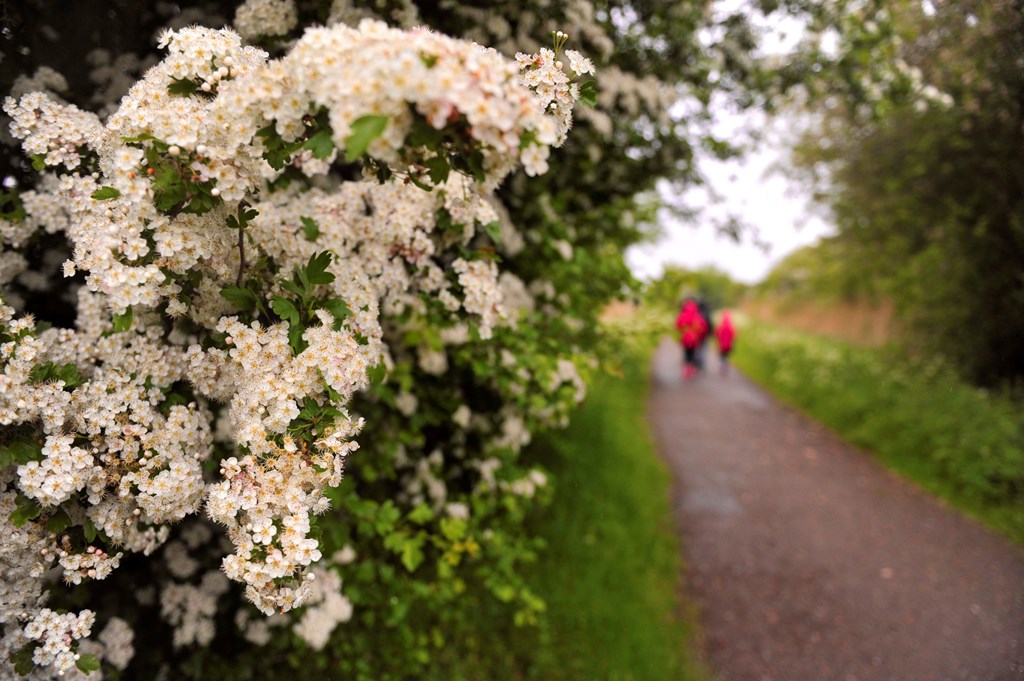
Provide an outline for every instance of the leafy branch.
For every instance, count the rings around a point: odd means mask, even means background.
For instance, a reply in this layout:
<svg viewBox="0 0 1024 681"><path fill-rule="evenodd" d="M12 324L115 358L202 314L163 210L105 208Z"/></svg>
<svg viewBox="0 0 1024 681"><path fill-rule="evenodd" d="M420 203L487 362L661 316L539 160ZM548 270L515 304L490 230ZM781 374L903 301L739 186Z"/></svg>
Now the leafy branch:
<svg viewBox="0 0 1024 681"><path fill-rule="evenodd" d="M294 269L292 279L281 282L281 288L292 296L276 296L271 299L270 307L278 317L289 323L289 343L296 354L304 350L307 344L302 337L303 331L312 324L317 310L322 309L326 310L333 316L335 330L340 329L342 322L353 313L344 300L336 296L323 297L316 294L316 287L334 282L335 275L327 271L334 255L328 251L312 254L306 266Z"/></svg>

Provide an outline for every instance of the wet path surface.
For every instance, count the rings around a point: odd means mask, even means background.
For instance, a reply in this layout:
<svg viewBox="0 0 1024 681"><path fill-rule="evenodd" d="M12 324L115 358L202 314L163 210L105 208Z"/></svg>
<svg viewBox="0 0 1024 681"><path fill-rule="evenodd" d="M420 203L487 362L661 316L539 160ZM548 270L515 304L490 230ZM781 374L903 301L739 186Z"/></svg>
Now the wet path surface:
<svg viewBox="0 0 1024 681"><path fill-rule="evenodd" d="M1007 681L1024 679L1024 551L885 470L868 455L843 444L831 432L783 406L739 374L719 375L716 364L690 382L681 381L679 347L666 340L655 353L649 411L655 437L676 478L674 509L688 568L688 594L700 606L707 658L719 681Z"/></svg>

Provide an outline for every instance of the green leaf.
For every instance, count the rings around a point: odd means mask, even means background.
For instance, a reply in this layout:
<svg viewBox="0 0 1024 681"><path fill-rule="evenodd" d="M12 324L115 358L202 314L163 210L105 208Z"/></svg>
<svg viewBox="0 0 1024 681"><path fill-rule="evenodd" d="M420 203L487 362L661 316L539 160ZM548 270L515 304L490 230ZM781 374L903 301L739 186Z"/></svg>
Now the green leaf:
<svg viewBox="0 0 1024 681"><path fill-rule="evenodd" d="M130 307L123 313L113 315L113 332L116 333L127 331L131 328L134 318L133 308Z"/></svg>
<svg viewBox="0 0 1024 681"><path fill-rule="evenodd" d="M409 572L413 572L423 562L424 556L422 548L423 541L422 537L416 537L405 543L401 550L401 561L403 565Z"/></svg>
<svg viewBox="0 0 1024 681"><path fill-rule="evenodd" d="M394 526L400 517L400 513L393 503L389 500L380 505L376 512L374 520L377 533L382 534L388 533Z"/></svg>
<svg viewBox="0 0 1024 681"><path fill-rule="evenodd" d="M300 220L302 224L302 229L307 240L312 241L316 241L320 234L320 228L317 222L313 219L305 216L301 216Z"/></svg>
<svg viewBox="0 0 1024 681"><path fill-rule="evenodd" d="M382 115L366 115L358 118L352 122L350 134L345 138L345 159L349 162L353 162L363 155L372 141L381 135L387 126L389 117Z"/></svg>
<svg viewBox="0 0 1024 681"><path fill-rule="evenodd" d="M434 188L424 182L417 179L415 176L410 175L406 177L407 180L417 187L425 191L432 191Z"/></svg>
<svg viewBox="0 0 1024 681"><path fill-rule="evenodd" d="M276 129L276 125L272 123L257 131L256 135L262 138L265 150L262 157L276 170L281 170L290 160L293 153L302 147L302 141L285 142Z"/></svg>
<svg viewBox="0 0 1024 681"><path fill-rule="evenodd" d="M66 530L72 523L72 519L63 508L57 508L55 512L46 523L46 529L57 534Z"/></svg>
<svg viewBox="0 0 1024 681"><path fill-rule="evenodd" d="M75 662L77 668L84 673L88 674L89 672L100 670L100 664L97 658L91 654L81 654Z"/></svg>
<svg viewBox="0 0 1024 681"><path fill-rule="evenodd" d="M90 518L86 517L82 527L85 541L88 543L92 543L97 537L97 528Z"/></svg>
<svg viewBox="0 0 1024 681"><path fill-rule="evenodd" d="M39 503L34 500L24 496L18 495L16 503L17 505L16 510L9 515L10 522L16 527L22 527L30 521L38 518L41 512L41 507Z"/></svg>
<svg viewBox="0 0 1024 681"><path fill-rule="evenodd" d="M65 385L65 389L72 389L80 385L83 381L82 377L78 368L74 363L67 363L62 365L57 365L54 370L54 374L57 380L63 381Z"/></svg>
<svg viewBox="0 0 1024 681"><path fill-rule="evenodd" d="M280 318L287 321L294 326L300 324L301 320L300 313L292 301L282 297L274 297L271 301L270 307Z"/></svg>
<svg viewBox="0 0 1024 681"><path fill-rule="evenodd" d="M72 363L68 363L61 365L57 365L52 362L46 362L33 366L29 374L30 382L36 384L46 382L52 380L62 380L65 384L65 389L70 390L81 384L83 380L77 366Z"/></svg>
<svg viewBox="0 0 1024 681"><path fill-rule="evenodd" d="M424 341L423 331L419 329L408 329L403 336L403 344L412 347L417 346Z"/></svg>
<svg viewBox="0 0 1024 681"><path fill-rule="evenodd" d="M37 171L42 171L46 169L47 165L45 160L47 155L41 153L32 155L32 168Z"/></svg>
<svg viewBox="0 0 1024 681"><path fill-rule="evenodd" d="M483 182L485 178L484 161L482 153L479 149L474 149L467 155L463 155L455 156L452 161L452 165L458 171L470 175L479 182Z"/></svg>
<svg viewBox="0 0 1024 681"><path fill-rule="evenodd" d="M316 158L323 160L329 157L334 147L331 130L329 129L321 129L311 137L305 141L301 148L311 150Z"/></svg>
<svg viewBox="0 0 1024 681"><path fill-rule="evenodd" d="M439 147L442 143L444 138L443 133L432 126L424 118L417 116L405 141L407 146L417 147L422 146L433 148Z"/></svg>
<svg viewBox="0 0 1024 681"><path fill-rule="evenodd" d="M520 137L519 146L521 150L538 143L535 131L531 130L525 130Z"/></svg>
<svg viewBox="0 0 1024 681"><path fill-rule="evenodd" d="M458 518L449 517L441 520L440 525L441 532L444 537L450 541L455 541L461 539L466 535L467 529L467 524L465 520Z"/></svg>
<svg viewBox="0 0 1024 681"><path fill-rule="evenodd" d="M116 198L120 196L120 192L116 188L109 186L104 186L92 193L91 198L95 200L107 200Z"/></svg>
<svg viewBox="0 0 1024 681"><path fill-rule="evenodd" d="M171 392L166 395L164 400L159 406L160 411L166 416L170 413L173 406L186 406L194 399L176 392Z"/></svg>
<svg viewBox="0 0 1024 681"><path fill-rule="evenodd" d="M41 446L38 443L30 441L17 441L4 446L0 446L0 468L15 464L24 464L30 461L39 461L43 458Z"/></svg>
<svg viewBox="0 0 1024 681"><path fill-rule="evenodd" d="M434 518L434 513L428 505L424 504L420 504L413 509L408 515L407 518L412 522L421 525L425 524Z"/></svg>
<svg viewBox="0 0 1024 681"><path fill-rule="evenodd" d="M387 376L387 366L382 362L368 369L368 376L371 382L375 384L382 384Z"/></svg>
<svg viewBox="0 0 1024 681"><path fill-rule="evenodd" d="M13 664L15 673L21 676L25 676L32 672L35 666L33 655L34 651L38 644L33 642L24 646L18 650L10 654L8 660Z"/></svg>
<svg viewBox="0 0 1024 681"><path fill-rule="evenodd" d="M313 253L304 269L305 279L310 285L327 284L335 280L335 275L326 271L332 260L333 256L330 251L325 251L318 253Z"/></svg>
<svg viewBox="0 0 1024 681"><path fill-rule="evenodd" d="M37 384L46 381L51 375L54 365L52 362L47 362L33 366L29 374L29 380L31 384Z"/></svg>
<svg viewBox="0 0 1024 681"><path fill-rule="evenodd" d="M186 190L186 197L189 202L182 207L182 212L194 214L203 214L212 210L215 206L220 204L223 200L218 196L214 196L212 192L215 186L214 180L210 180L200 183L192 183L185 179L183 183Z"/></svg>
<svg viewBox="0 0 1024 681"><path fill-rule="evenodd" d="M173 83L168 86L168 92L175 95L186 96L194 95L211 99L215 97L216 93L211 90L207 91L202 89L199 79L180 79L172 77Z"/></svg>
<svg viewBox="0 0 1024 681"><path fill-rule="evenodd" d="M167 89L170 94L187 96L197 92L200 88L199 84L194 80L185 78L174 78L172 75L172 82Z"/></svg>
<svg viewBox="0 0 1024 681"><path fill-rule="evenodd" d="M26 216L23 204L18 193L14 191L0 192L0 219L16 222L20 222L24 220Z"/></svg>
<svg viewBox="0 0 1024 681"><path fill-rule="evenodd" d="M591 79L581 84L579 90L579 100L590 106L595 106L597 102L597 87L596 80Z"/></svg>
<svg viewBox="0 0 1024 681"><path fill-rule="evenodd" d="M285 281L281 282L281 287L285 290L301 298L305 296L307 292L303 287L291 281Z"/></svg>
<svg viewBox="0 0 1024 681"><path fill-rule="evenodd" d="M298 355L308 347L308 344L303 337L303 334L305 330L299 323L294 325L290 325L288 334L289 340L289 344L294 354Z"/></svg>
<svg viewBox="0 0 1024 681"><path fill-rule="evenodd" d="M224 299L231 303L240 311L250 311L256 308L258 302L256 296L250 289L232 286L221 289L220 294Z"/></svg>
<svg viewBox="0 0 1024 681"><path fill-rule="evenodd" d="M510 602L515 596L515 588L508 584L500 584L493 587L492 590L495 596L502 602Z"/></svg>
<svg viewBox="0 0 1024 681"><path fill-rule="evenodd" d="M425 540L422 534L413 536L403 531L388 533L384 541L384 546L394 553L398 554L403 565L409 572L413 571L422 563L424 556L422 547Z"/></svg>
<svg viewBox="0 0 1024 681"><path fill-rule="evenodd" d="M155 204L160 212L169 212L187 199L187 188L178 171L173 167L165 167L156 171L154 186L154 192Z"/></svg>
<svg viewBox="0 0 1024 681"><path fill-rule="evenodd" d="M321 307L331 313L335 320L335 330L339 329L343 320L351 316L352 312L350 308L345 301L339 298L329 298L321 303Z"/></svg>
<svg viewBox="0 0 1024 681"><path fill-rule="evenodd" d="M424 165L429 171L429 176L431 180L435 185L439 185L445 182L448 178L450 171L450 166L446 158L442 156L438 156L424 161Z"/></svg>
<svg viewBox="0 0 1024 681"><path fill-rule="evenodd" d="M497 221L493 221L483 225L483 227L486 233L495 244L502 244L500 223Z"/></svg>

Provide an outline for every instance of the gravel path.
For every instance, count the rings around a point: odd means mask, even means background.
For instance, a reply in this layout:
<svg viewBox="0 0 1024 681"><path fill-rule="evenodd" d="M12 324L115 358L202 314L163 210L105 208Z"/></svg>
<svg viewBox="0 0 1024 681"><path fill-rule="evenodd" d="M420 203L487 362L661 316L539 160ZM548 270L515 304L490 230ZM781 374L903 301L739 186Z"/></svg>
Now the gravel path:
<svg viewBox="0 0 1024 681"><path fill-rule="evenodd" d="M684 547L689 595L700 608L708 662L720 681L1001 681L1024 680L1024 551L882 468L870 456L840 442L832 432L781 405L739 374L720 376L716 365L690 382L681 381L679 348L666 339L655 354L649 409L655 436L676 478L674 510Z"/></svg>

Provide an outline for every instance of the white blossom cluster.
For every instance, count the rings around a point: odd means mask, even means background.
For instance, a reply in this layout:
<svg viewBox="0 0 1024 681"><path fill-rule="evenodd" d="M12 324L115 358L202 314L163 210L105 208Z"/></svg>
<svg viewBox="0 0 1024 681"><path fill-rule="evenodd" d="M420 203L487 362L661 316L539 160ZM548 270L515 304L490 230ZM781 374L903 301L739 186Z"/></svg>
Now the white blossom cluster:
<svg viewBox="0 0 1024 681"><path fill-rule="evenodd" d="M23 627L23 634L29 640L41 643L33 652L33 660L37 665L54 667L58 673L65 673L75 666L76 654L72 647L72 641L77 641L88 636L95 621L95 615L87 609L78 614L71 613L61 614L47 608L41 608Z"/></svg>
<svg viewBox="0 0 1024 681"><path fill-rule="evenodd" d="M514 25L491 9L470 4L452 3L450 11L457 13L474 26L466 35L476 41L494 46L505 54L512 55L522 52L537 52L539 56L547 48L535 38L561 28L558 22L570 27L572 41L586 44L589 50L607 59L614 49L614 38L608 34L607 26L598 19L599 12L590 0L571 0L558 4L558 9L565 15L556 19L550 4L545 2L527 3L520 9ZM603 136L611 137L615 123L615 112L625 113L630 119L644 113L664 126L672 124L669 112L680 99L679 90L650 73L639 77L614 65L609 65L601 70L600 88L597 94L598 106L579 109L576 114ZM591 61L573 50L565 50L568 68L578 75L590 73ZM549 72L548 77L557 82L557 75ZM553 58L551 64L560 60Z"/></svg>
<svg viewBox="0 0 1024 681"><path fill-rule="evenodd" d="M295 28L298 22L297 9L293 0L247 0L236 9L233 25L244 40L252 41L265 36L275 36L289 33Z"/></svg>
<svg viewBox="0 0 1024 681"><path fill-rule="evenodd" d="M498 215L465 175L453 174L435 192L425 192L415 186L397 183L347 183L329 193L316 188L253 205L261 213L251 227L264 250L284 265L293 267L305 262L316 251L326 249L345 256L338 262L347 272L336 279L339 294L349 300L357 300L378 315L378 306L392 315L411 307L422 311L421 291L437 297L450 312L462 309L478 317L480 336L487 338L493 326L504 318L496 285L497 269L482 265L454 265L455 272L474 270L475 276L459 276L456 283L447 278L437 258L450 246L466 245L480 226L494 222ZM320 225L320 235L312 242L296 228L304 217ZM442 209L450 218L453 230L448 233L437 233L436 216ZM369 316L364 327L372 328ZM352 288L359 281L361 288Z"/></svg>
<svg viewBox="0 0 1024 681"><path fill-rule="evenodd" d="M91 612L58 616L46 608L44 573L57 565L68 583L107 577L127 552L150 555L168 541L171 524L202 511L224 528L233 548L218 572L206 572L199 583L167 581L159 590L160 613L175 627L174 645L204 644L212 640L218 600L234 580L244 583L247 598L266 615L307 604L295 631L315 648L353 612L335 572L314 567L322 551L311 530L313 516L328 510L327 487L337 486L364 422L345 407L368 384L370 368L394 363L380 316L446 311L441 348L421 348L418 362L438 376L449 367L444 346L468 342L470 317L484 340L511 318L504 313L496 263L469 255L469 246L498 217L487 194L520 163L530 175L545 171L548 148L564 141L578 89L547 54L518 64L490 50L424 30L400 31L366 20L357 29L342 25L310 30L278 61L243 43L233 31L190 28L161 34L169 54L132 87L106 120L39 91L3 103L25 151L48 170L34 189L20 193L26 217L1 223L0 286L25 269L18 253L36 231L63 232L73 250L61 273L79 280L75 329L45 329L0 299L0 424L20 445L18 463L0 470L0 521L8 539L0 548L2 657L32 644L36 665L71 671L79 641L93 626ZM321 176L356 143L367 116L387 119L366 145L367 163L390 168L391 181L335 182ZM246 2L235 19L249 36L291 22L292 2ZM132 638L116 618L88 648L119 669L132 656ZM189 553L208 537L169 543L164 553L170 573L185 581L200 569ZM407 141L419 119L448 136L448 146L412 145ZM263 321L237 307L225 292L249 291ZM502 430L497 446L520 447L528 438L521 427ZM332 254L315 283L298 277L325 250ZM446 496L424 469L422 492L440 507ZM290 169L316 182L272 187ZM480 167L460 171L452 159L471 153ZM268 162L275 145L286 147L283 170ZM593 71L582 55L568 57L576 74ZM329 133L330 153L323 153L311 128ZM440 159L453 167L439 178L425 170ZM202 466L215 455L215 432L231 453ZM294 315L279 312L292 295Z"/></svg>
<svg viewBox="0 0 1024 681"><path fill-rule="evenodd" d="M22 146L28 156L42 158L47 166L62 166L70 170L78 168L81 162L81 148L97 145L103 136L103 128L95 116L76 107L63 105L53 100L43 92L33 91L16 100L10 97L5 103L4 110L11 118L11 133L23 141Z"/></svg>
<svg viewBox="0 0 1024 681"><path fill-rule="evenodd" d="M282 60L270 63L253 78L240 79L219 100L221 110L247 115L252 121L274 121L278 132L287 140L300 134L311 105L328 108L335 146L342 149L355 121L368 113L389 117L386 130L369 146L369 154L390 163L401 163L399 154L412 121L410 104L438 130L459 117L468 123L470 136L481 145L489 187L493 187L521 160L528 172L538 170L536 157L562 141L558 129L559 119L538 106L531 91L519 80L516 66L494 51L422 29L400 31L380 22L365 20L355 29L342 24L308 31ZM522 145L533 152L520 154L521 141L528 132L534 142ZM254 134L256 129L235 128L236 134Z"/></svg>
<svg viewBox="0 0 1024 681"><path fill-rule="evenodd" d="M117 617L112 617L97 638L102 647L102 656L118 670L124 670L134 655L135 651L133 644L134 634L129 624L124 620Z"/></svg>
<svg viewBox="0 0 1024 681"><path fill-rule="evenodd" d="M573 82L564 70L564 66L554 51L548 48L543 48L536 54L516 53L516 61L523 73L522 79L532 90L540 109L551 114L556 124L556 138L559 144L564 140L571 126L573 106L580 96L579 85ZM533 175L547 172L547 150L542 147L531 147L527 150L530 155L529 163L524 159L527 174ZM590 60L573 50L567 50L565 54L569 61L572 72L577 75L594 74L594 67Z"/></svg>
<svg viewBox="0 0 1024 681"><path fill-rule="evenodd" d="M347 622L351 617L353 611L351 601L341 593L341 579L334 570L317 567L310 574L315 577L309 595L305 602L306 608L299 621L293 629L313 650L320 650L324 648L332 631L341 623Z"/></svg>
<svg viewBox="0 0 1024 681"><path fill-rule="evenodd" d="M193 643L203 645L207 644L213 639L215 632L213 619L217 612L217 599L229 589L229 583L222 572L212 571L204 575L199 585L172 582L165 584L160 596L161 613L168 622L175 626L173 643L176 648Z"/></svg>

